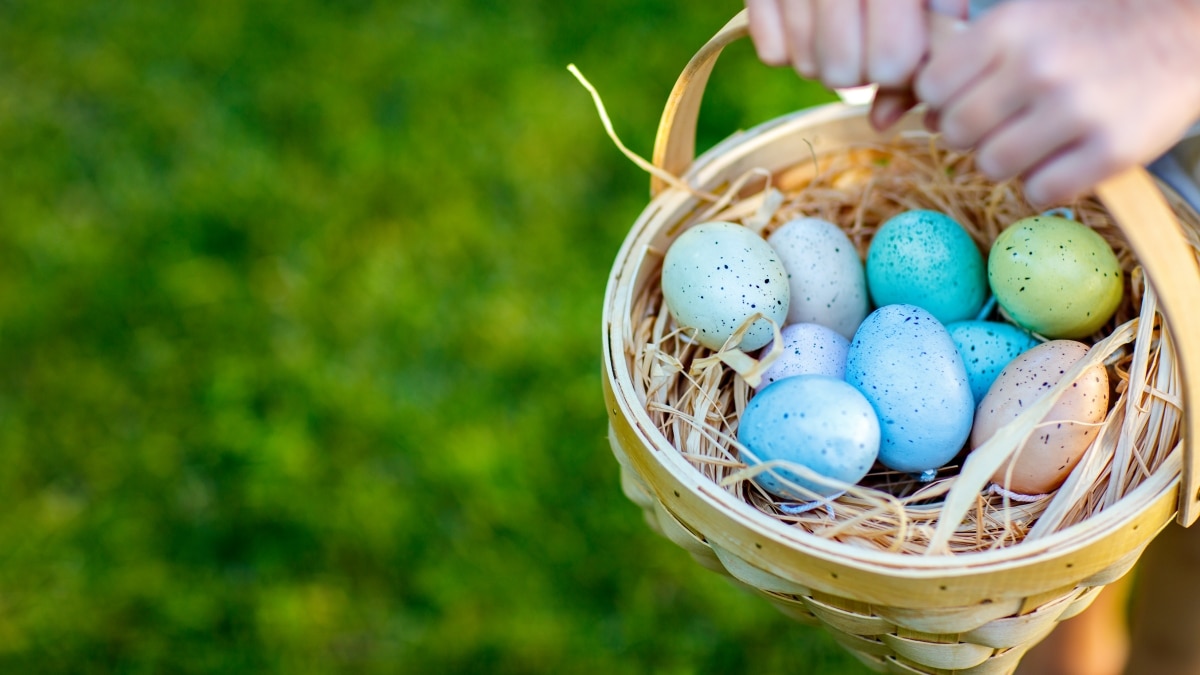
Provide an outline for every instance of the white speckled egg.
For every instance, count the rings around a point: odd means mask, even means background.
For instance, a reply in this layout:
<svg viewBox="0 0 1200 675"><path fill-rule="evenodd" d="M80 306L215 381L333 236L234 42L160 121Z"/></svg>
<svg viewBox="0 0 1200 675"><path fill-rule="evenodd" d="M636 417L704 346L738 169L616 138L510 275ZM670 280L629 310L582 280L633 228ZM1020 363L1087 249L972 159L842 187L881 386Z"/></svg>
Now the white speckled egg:
<svg viewBox="0 0 1200 675"><path fill-rule="evenodd" d="M971 431L974 403L963 362L946 328L924 309L911 305L889 305L878 309L867 317L852 340L846 362L846 381L861 391L878 413L882 431L879 461L897 471L917 473L942 467L962 449Z"/></svg>
<svg viewBox="0 0 1200 675"><path fill-rule="evenodd" d="M993 475L992 480L1013 492L1030 495L1046 494L1061 486L1099 431L1098 423L1105 419L1108 407L1109 383L1105 367L1097 365L1084 373L1061 397L1021 449ZM1057 340L1038 345L1015 358L1000 374L977 409L970 445L975 449L991 438L999 429L1037 401L1056 385L1075 363L1086 356L1089 346L1070 340ZM1014 465L1010 482L1004 484L1010 463Z"/></svg>
<svg viewBox="0 0 1200 675"><path fill-rule="evenodd" d="M870 294L877 306L892 304L912 304L922 307L944 324L975 317L985 301L988 287L985 267L982 254L972 238L954 219L940 212L925 210L911 210L893 216L882 225L873 238L868 250L866 270Z"/></svg>
<svg viewBox="0 0 1200 675"><path fill-rule="evenodd" d="M674 318L682 327L694 329L696 340L709 349L719 350L738 328L756 313L761 313L779 325L785 323L790 296L786 273L778 255L763 238L742 226L725 222L710 222L697 225L682 233L670 247L665 258L661 282L666 305ZM746 351L758 349L773 339L773 332L768 321L758 320L746 332L739 346Z"/></svg>
<svg viewBox="0 0 1200 675"><path fill-rule="evenodd" d="M741 457L751 466L774 460L786 461L801 465L820 475L850 484L858 483L870 469L879 451L880 428L874 410L861 393L840 379L819 375L802 375L781 380L767 387L752 398L742 416L737 433L738 439L755 457ZM778 477L765 470L754 480L767 491L783 499L806 500L805 494L788 487L780 477L823 496L837 493L836 487L805 480L785 469L774 469Z"/></svg>
<svg viewBox="0 0 1200 675"><path fill-rule="evenodd" d="M1003 368L1015 357L1038 344L1038 340L1026 331L1008 323L989 321L962 321L949 324L947 328L963 359L972 393L976 404L981 401Z"/></svg>
<svg viewBox="0 0 1200 675"><path fill-rule="evenodd" d="M850 341L839 333L825 326L811 323L786 325L781 332L783 349L779 356L763 374L759 390L776 381L789 377L806 374L815 374L844 379L845 363ZM765 355L773 346L773 342L762 349Z"/></svg>
<svg viewBox="0 0 1200 675"><path fill-rule="evenodd" d="M837 225L822 219L809 217L790 220L769 236L767 240L778 253L788 274L791 297L787 323L814 323L829 327L850 339L869 311L869 299L863 262L853 244Z"/></svg>

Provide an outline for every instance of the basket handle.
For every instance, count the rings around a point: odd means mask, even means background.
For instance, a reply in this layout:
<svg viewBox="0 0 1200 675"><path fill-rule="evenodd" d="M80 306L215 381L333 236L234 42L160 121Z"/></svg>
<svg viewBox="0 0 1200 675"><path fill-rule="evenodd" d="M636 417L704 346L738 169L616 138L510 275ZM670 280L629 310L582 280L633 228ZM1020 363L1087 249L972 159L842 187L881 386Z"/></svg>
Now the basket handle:
<svg viewBox="0 0 1200 675"><path fill-rule="evenodd" d="M1177 521L1188 527L1200 517L1200 351L1200 312L1189 305L1200 298L1200 271L1195 250L1189 243L1173 213L1147 172L1138 166L1102 182L1095 189L1096 194L1113 216L1158 292L1161 309L1177 349L1184 402L1191 401L1184 409L1184 457L1178 505ZM653 164L676 176L684 174L694 160L696 131L702 97L716 60L726 46L748 34L747 14L743 9L715 34L690 60L671 91L660 121L653 154ZM651 176L651 194L657 195L669 186L659 178Z"/></svg>

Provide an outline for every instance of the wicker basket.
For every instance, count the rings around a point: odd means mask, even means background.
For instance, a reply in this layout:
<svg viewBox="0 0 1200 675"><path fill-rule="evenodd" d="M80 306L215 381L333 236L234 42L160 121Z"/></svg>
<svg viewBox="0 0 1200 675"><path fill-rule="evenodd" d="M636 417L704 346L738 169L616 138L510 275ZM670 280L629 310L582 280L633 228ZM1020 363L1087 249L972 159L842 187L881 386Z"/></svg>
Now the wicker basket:
<svg viewBox="0 0 1200 675"><path fill-rule="evenodd" d="M651 526L691 554L697 562L752 589L801 622L822 625L864 662L878 671L906 673L1010 673L1024 652L1061 622L1086 608L1103 587L1130 571L1151 539L1174 518L1189 526L1199 512L1193 448L1200 433L1192 407L1184 410L1183 438L1154 473L1131 492L1096 515L1049 536L990 551L956 555L909 555L856 548L785 525L733 496L690 464L650 420L631 373L634 298L650 284L657 284L661 255L701 205L693 190L675 188L658 178L652 180L653 200L638 219L617 256L605 298L603 322L604 392L610 419L610 438L626 496L642 508ZM744 12L733 19L693 57L673 90L659 128L654 163L698 190L720 191L755 166L777 174L810 156L864 140L881 140L869 126L862 108L834 104L780 118L733 137L694 160L695 125L703 90L722 47L746 34ZM1200 381L1200 316L1189 306L1200 293L1195 244L1200 219L1139 169L1102 184L1096 192L1121 229L1159 296L1159 310L1176 347L1179 397L1190 399ZM961 516L963 496L950 493L943 507L946 514ZM914 130L919 121L911 117L900 124Z"/></svg>

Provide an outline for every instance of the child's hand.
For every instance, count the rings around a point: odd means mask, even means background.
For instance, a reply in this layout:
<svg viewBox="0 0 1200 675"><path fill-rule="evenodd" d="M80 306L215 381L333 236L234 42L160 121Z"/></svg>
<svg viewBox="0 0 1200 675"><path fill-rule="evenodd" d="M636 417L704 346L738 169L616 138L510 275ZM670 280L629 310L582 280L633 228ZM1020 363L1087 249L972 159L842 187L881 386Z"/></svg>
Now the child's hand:
<svg viewBox="0 0 1200 675"><path fill-rule="evenodd" d="M1030 199L1043 205L1068 200L1116 172L1157 157L1179 139L1200 114L1200 0L1014 0L993 10L967 29L934 42L929 60L916 79L915 94L935 111L944 140L951 146L977 148L979 169L997 180L1023 174Z"/></svg>
<svg viewBox="0 0 1200 675"><path fill-rule="evenodd" d="M834 89L875 83L893 95L881 97L872 115L873 122L880 128L888 126L915 102L909 93L914 75L929 47L928 10L959 18L966 18L969 0L746 0L751 35L760 59L770 65L790 65L803 77L817 80Z"/></svg>

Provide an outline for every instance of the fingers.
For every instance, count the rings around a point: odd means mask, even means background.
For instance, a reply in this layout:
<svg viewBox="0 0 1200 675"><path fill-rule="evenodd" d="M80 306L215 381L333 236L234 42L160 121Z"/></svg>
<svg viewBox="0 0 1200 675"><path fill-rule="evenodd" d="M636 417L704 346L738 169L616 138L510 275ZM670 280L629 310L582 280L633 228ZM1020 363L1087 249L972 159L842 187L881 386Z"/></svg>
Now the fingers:
<svg viewBox="0 0 1200 675"><path fill-rule="evenodd" d="M1024 174L1028 174L1066 148L1079 145L1086 135L1085 129L1081 128L1075 118L1057 113L1053 102L1045 101L1023 110L987 136L977 149L976 165L983 173L996 180L1001 180ZM943 129L950 125L944 122Z"/></svg>
<svg viewBox="0 0 1200 675"><path fill-rule="evenodd" d="M852 87L865 84L864 13L864 0L816 0L814 43L817 63L822 81L832 88Z"/></svg>
<svg viewBox="0 0 1200 675"><path fill-rule="evenodd" d="M928 60L916 76L913 87L918 98L928 104L932 109L941 110L954 98L960 94L970 85L983 77L996 68L1000 58L999 51L991 41L978 39L979 30L961 30L951 32L940 39L931 52Z"/></svg>
<svg viewBox="0 0 1200 675"><path fill-rule="evenodd" d="M1067 146L1029 174L1025 181L1025 191L1028 201L1039 206L1049 206L1070 201L1125 167L1113 160L1112 154L1099 137L1091 136L1074 145Z"/></svg>
<svg viewBox="0 0 1200 675"><path fill-rule="evenodd" d="M865 43L867 52L865 56L866 80L877 83L884 88L902 89L910 86L913 74L924 57L928 39L923 5L925 0L866 0L865 25Z"/></svg>
<svg viewBox="0 0 1200 675"><path fill-rule="evenodd" d="M760 60L769 65L776 66L786 65L789 61L789 53L783 19L777 0L745 0L748 16L750 34Z"/></svg>
<svg viewBox="0 0 1200 675"><path fill-rule="evenodd" d="M958 96L952 98L938 111L940 132L944 141L951 147L963 149L976 146L990 133L1000 128L1026 108L1029 103L1028 89L1018 86L1019 80L999 74L994 75L986 74L982 78L964 87Z"/></svg>
<svg viewBox="0 0 1200 675"><path fill-rule="evenodd" d="M814 23L815 19L814 7L810 1L789 2L783 14L783 28L788 46L790 62L797 73L806 78L813 79L817 78L819 73L814 41L815 29Z"/></svg>

